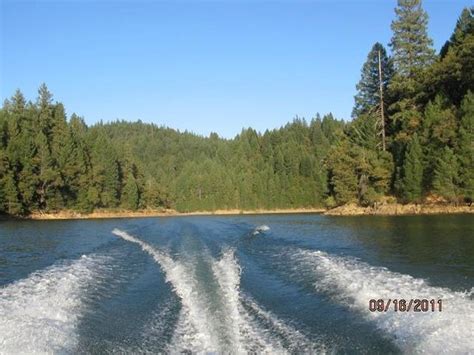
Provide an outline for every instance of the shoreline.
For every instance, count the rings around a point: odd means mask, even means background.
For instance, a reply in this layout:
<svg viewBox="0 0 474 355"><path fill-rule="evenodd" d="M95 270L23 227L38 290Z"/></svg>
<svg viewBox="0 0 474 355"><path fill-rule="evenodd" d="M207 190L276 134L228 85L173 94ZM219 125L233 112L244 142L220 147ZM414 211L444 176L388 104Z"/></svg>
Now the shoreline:
<svg viewBox="0 0 474 355"><path fill-rule="evenodd" d="M319 208L272 209L274 210L259 209L255 210L241 210L235 209L208 211L180 212L171 209L161 210L143 210L135 211L113 210L98 210L91 213L81 213L74 211L67 210L53 213L47 213L35 212L27 216L20 217L8 216L0 216L0 220L65 220L98 219L135 218L170 217L201 216L226 216L280 214L320 214L328 216L392 216L415 215L456 214L469 214L474 213L474 205L470 206L464 205L460 206L432 204L385 204L375 207L364 207L353 204L348 204L331 209Z"/></svg>
<svg viewBox="0 0 474 355"><path fill-rule="evenodd" d="M220 216L243 215L283 214L288 214L317 213L322 214L328 210L321 208L298 208L296 209L283 209L267 210L263 209L253 210L240 210L236 209L209 211L179 212L171 209L163 210L120 211L100 210L90 213L81 213L73 211L64 211L52 213L45 213L35 212L27 216L21 217L14 217L6 216L6 219L33 220L63 220L96 219L132 218L170 217L193 216Z"/></svg>
<svg viewBox="0 0 474 355"><path fill-rule="evenodd" d="M392 204L383 204L376 207L364 207L353 204L349 204L337 207L326 211L322 214L329 216L394 216L425 215L470 214L474 213L474 205L469 206L465 205L457 206L453 205L433 204L402 204L394 203Z"/></svg>

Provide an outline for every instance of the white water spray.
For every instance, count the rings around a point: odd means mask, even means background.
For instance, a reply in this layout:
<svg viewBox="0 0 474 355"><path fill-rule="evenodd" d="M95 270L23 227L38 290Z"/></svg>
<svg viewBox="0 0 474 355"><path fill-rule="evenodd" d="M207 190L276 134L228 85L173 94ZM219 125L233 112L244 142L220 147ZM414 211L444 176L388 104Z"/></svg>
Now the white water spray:
<svg viewBox="0 0 474 355"><path fill-rule="evenodd" d="M0 353L54 353L72 351L77 344L77 336L75 331L84 307L84 298L88 288L94 285L96 274L107 259L96 256L83 256L70 264L54 265L46 269L32 273L29 277L15 282L0 289Z"/></svg>
<svg viewBox="0 0 474 355"><path fill-rule="evenodd" d="M207 310L208 307L203 303L197 292L196 281L189 267L183 263L176 262L168 255L154 248L150 245L136 238L121 230L115 229L111 232L127 241L137 244L146 252L151 255L156 262L161 266L166 276L166 281L170 283L175 292L181 300L182 304L182 311L177 332L183 334L178 334L175 338L177 348L188 346L195 352L216 351L219 347L219 342L213 330L213 323Z"/></svg>
<svg viewBox="0 0 474 355"><path fill-rule="evenodd" d="M246 302L260 318L264 317L274 327L284 328L289 341L304 341L310 344L298 331L286 326L278 318L263 310L253 301L245 300L240 291L240 278L241 270L232 249L225 250L219 260L211 259L211 268L218 285L218 293L222 308L216 313L211 310L211 302L219 302L209 300L206 295L200 291L199 283L194 274L193 265L182 261L175 261L168 255L154 248L148 244L120 230L116 229L112 232L123 239L139 245L145 251L150 254L161 267L166 275L166 280L171 283L173 289L181 300L182 308L174 338L168 352L177 352L187 350L194 352L224 352L243 353L248 352L271 353L288 353L279 340L270 335L268 331L260 327L257 321L244 308L242 303ZM313 344L312 349L324 349ZM228 342L223 342L224 337Z"/></svg>
<svg viewBox="0 0 474 355"><path fill-rule="evenodd" d="M264 233L270 230L270 227L267 225L260 225L255 228L252 234L252 235L256 235Z"/></svg>
<svg viewBox="0 0 474 355"><path fill-rule="evenodd" d="M315 277L314 286L317 291L331 294L336 300L361 313L369 320L374 322L378 328L392 336L396 344L404 351L412 353L437 353L466 354L474 351L474 339L472 328L474 321L474 301L470 298L472 292L457 292L444 288L429 286L426 281L390 271L382 267L375 267L352 258L333 256L320 251L308 251L300 250L293 255L296 268L302 266L310 269ZM370 299L390 299L442 299L443 305L443 312L394 312L392 308L386 312L370 312L368 308Z"/></svg>

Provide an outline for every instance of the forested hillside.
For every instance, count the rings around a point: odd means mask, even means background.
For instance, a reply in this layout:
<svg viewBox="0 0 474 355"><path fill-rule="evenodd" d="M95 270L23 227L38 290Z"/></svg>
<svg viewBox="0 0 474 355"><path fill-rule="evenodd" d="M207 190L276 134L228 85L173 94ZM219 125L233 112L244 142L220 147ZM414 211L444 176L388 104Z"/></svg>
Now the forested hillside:
<svg viewBox="0 0 474 355"><path fill-rule="evenodd" d="M391 195L401 202L421 202L429 196L441 201L456 203L471 202L474 196L474 25L473 8L463 10L451 36L437 55L427 32L428 17L418 0L399 0L391 26L393 33L389 52L381 43L375 43L363 66L351 122L335 119L331 114L309 120L298 118L280 129L259 133L252 129L245 129L233 139L221 139L216 133L206 137L140 122L126 122L98 123L88 128L83 119L75 114L67 117L63 104L54 101L46 85L40 85L38 98L33 102L27 101L19 90L0 109L0 212L21 216L36 211L55 211L67 209L89 212L98 208L121 208L129 210L164 207L185 211L227 209L285 208L335 206L351 202L369 206Z"/></svg>

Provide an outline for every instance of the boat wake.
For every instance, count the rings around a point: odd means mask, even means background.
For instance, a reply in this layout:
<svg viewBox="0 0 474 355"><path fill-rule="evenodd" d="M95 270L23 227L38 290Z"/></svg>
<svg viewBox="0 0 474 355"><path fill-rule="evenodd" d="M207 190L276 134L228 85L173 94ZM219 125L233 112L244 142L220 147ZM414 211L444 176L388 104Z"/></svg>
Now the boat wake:
<svg viewBox="0 0 474 355"><path fill-rule="evenodd" d="M353 258L333 256L321 251L298 250L292 257L294 271L300 273L302 269L308 272L316 291L328 295L335 300L364 315L366 319L375 323L377 327L385 333L390 335L399 348L403 351L411 353L441 353L449 350L449 353L471 353L474 349L474 338L472 334L472 324L474 324L474 302L471 297L474 292L455 292L449 289L430 286L425 280L394 272L382 267L375 267ZM368 308L370 299L402 299L442 299L443 307L442 312L395 312L392 308L386 312L370 312Z"/></svg>
<svg viewBox="0 0 474 355"><path fill-rule="evenodd" d="M241 270L232 248L224 250L220 258L216 259L209 257L209 266L213 281L200 281L193 260L175 260L166 253L121 230L115 229L113 233L125 240L137 244L146 252L151 255L165 273L165 277L180 300L181 310L171 343L166 352L231 352L285 353L289 351L325 353L324 345L312 342L300 332L261 307L253 300L240 290ZM216 288L212 294L205 286L215 282Z"/></svg>
<svg viewBox="0 0 474 355"><path fill-rule="evenodd" d="M256 235L264 233L270 230L270 227L267 225L261 225L259 226L258 226L253 230L252 235Z"/></svg>
<svg viewBox="0 0 474 355"><path fill-rule="evenodd" d="M19 349L24 353L58 353L70 351L77 345L76 329L81 316L84 312L87 290L98 282L95 276L105 265L107 258L98 256L83 256L71 263L54 265L46 269L32 273L29 277L8 285L0 289L0 353L18 353Z"/></svg>

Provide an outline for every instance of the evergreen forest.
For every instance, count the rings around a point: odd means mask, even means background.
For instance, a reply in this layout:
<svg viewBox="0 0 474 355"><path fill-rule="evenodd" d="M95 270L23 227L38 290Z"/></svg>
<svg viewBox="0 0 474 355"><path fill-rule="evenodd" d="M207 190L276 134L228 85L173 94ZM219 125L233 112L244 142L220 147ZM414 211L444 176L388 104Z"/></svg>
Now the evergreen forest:
<svg viewBox="0 0 474 355"><path fill-rule="evenodd" d="M317 115L310 120L297 117L281 128L262 132L246 127L234 139L223 139L213 132L207 137L146 123L119 121L86 125L84 118L74 114L68 116L62 103L56 102L45 84L39 87L37 98L29 102L18 89L0 108L0 212L11 215L27 215L33 212L52 212L66 210L89 212L98 209L123 209L127 210L171 208L184 212L223 209L253 210L258 209L333 207L353 202L367 207L390 199L405 203L422 203L429 199L453 204L472 203L474 196L474 8L465 8L460 15L451 36L437 54L427 30L428 16L419 0L398 0L391 26L392 38L386 49L380 42L373 45L362 68L351 121L339 119L330 114Z"/></svg>

